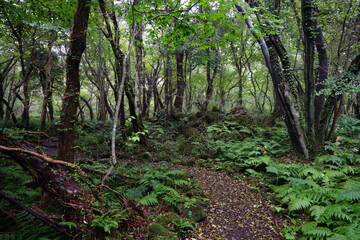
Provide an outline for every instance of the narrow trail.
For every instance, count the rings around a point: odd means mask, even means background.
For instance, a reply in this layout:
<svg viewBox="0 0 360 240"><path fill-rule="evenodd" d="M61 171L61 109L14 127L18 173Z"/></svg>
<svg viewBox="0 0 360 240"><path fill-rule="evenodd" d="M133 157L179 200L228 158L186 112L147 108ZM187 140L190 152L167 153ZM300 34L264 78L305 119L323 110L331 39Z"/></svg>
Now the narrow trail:
<svg viewBox="0 0 360 240"><path fill-rule="evenodd" d="M207 217L199 226L195 234L197 235L196 240L214 240L218 239L240 240L244 239L255 240L264 239L268 240L273 239L285 239L279 233L285 220L280 217L275 215L272 211L272 207L268 200L264 199L259 191L256 191L250 188L250 184L245 180L241 179L236 179L223 172L215 172L206 168L191 166L175 166L192 175L201 185L206 195L209 199L208 206L205 210Z"/></svg>
<svg viewBox="0 0 360 240"><path fill-rule="evenodd" d="M272 211L273 207L270 202L262 197L261 192L252 189L250 183L245 179L232 177L224 172L214 171L207 168L195 166L171 165L171 168L181 169L194 177L199 183L209 201L205 210L206 214L206 219L201 222L194 233L195 237L190 240L283 240L286 239L279 234L286 220L277 215ZM45 151L48 155L56 156L58 149L57 142L48 141L44 145L46 146ZM149 164L158 167L164 164L154 162ZM140 167L144 163L137 162Z"/></svg>

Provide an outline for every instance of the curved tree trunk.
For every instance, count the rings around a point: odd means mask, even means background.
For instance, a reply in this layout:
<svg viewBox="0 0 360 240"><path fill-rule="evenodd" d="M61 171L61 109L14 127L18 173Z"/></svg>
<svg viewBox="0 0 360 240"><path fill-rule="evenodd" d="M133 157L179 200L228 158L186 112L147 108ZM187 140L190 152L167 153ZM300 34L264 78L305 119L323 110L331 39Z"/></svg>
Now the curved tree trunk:
<svg viewBox="0 0 360 240"><path fill-rule="evenodd" d="M265 61L267 67L271 76L277 99L279 100L281 111L284 117L287 128L294 150L308 159L309 154L300 120L300 114L298 108L298 97L295 83L289 68L290 63L285 49L277 35L266 36L265 38L258 36L249 17L246 17L245 22L260 45ZM237 10L246 16L245 10L242 6L236 5ZM255 7L255 3L248 1L251 7Z"/></svg>
<svg viewBox="0 0 360 240"><path fill-rule="evenodd" d="M77 108L79 103L80 85L80 80L79 71L81 58L86 46L86 31L88 27L88 22L90 10L89 4L92 0L78 0L77 10L74 16L74 22L70 37L70 46L66 60L66 87L63 99L61 114L61 121L62 129L59 135L59 158L67 162L74 162L74 155L73 147L77 138L75 128L76 116Z"/></svg>

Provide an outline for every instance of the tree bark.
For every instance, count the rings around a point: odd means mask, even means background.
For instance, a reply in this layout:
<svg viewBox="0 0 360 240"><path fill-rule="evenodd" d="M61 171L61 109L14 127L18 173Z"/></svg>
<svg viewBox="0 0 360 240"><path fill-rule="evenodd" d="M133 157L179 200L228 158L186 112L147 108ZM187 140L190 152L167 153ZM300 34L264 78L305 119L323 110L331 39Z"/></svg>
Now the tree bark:
<svg viewBox="0 0 360 240"><path fill-rule="evenodd" d="M166 56L165 59L164 63L164 67L165 95L165 115L164 122L165 126L168 124L169 116L172 111L172 102L173 98L172 94L172 70L171 61L169 56Z"/></svg>
<svg viewBox="0 0 360 240"><path fill-rule="evenodd" d="M39 68L40 81L42 86L43 96L43 100L41 108L40 123L40 129L44 131L46 124L46 119L48 111L47 112L48 109L50 114L50 111L52 116L53 115L51 111L52 111L53 111L52 102L52 85L53 81L52 72L53 64L52 60L53 56L52 47L52 42L49 44L47 56L45 63L46 64L42 64L42 66L38 66Z"/></svg>
<svg viewBox="0 0 360 240"><path fill-rule="evenodd" d="M88 219L93 216L87 212L91 208L89 204L93 200L89 194L77 184L67 171L60 168L59 165L71 168L78 171L81 177L84 173L72 163L52 159L51 157L36 152L35 147L26 142L16 142L7 138L2 136L0 142L0 152L9 156L25 169L33 179L36 184L42 188L43 194L49 195L53 201L52 203L67 209L66 214L67 214L66 219L69 220L77 218L81 211L85 212L84 218Z"/></svg>
<svg viewBox="0 0 360 240"><path fill-rule="evenodd" d="M14 66L17 61L14 56L6 62L6 66L4 68L0 73L0 119L1 121L4 117L4 115L3 100L5 96L5 88L4 90L5 79L8 74Z"/></svg>
<svg viewBox="0 0 360 240"><path fill-rule="evenodd" d="M92 0L78 0L77 10L74 16L74 22L70 37L70 46L66 60L66 87L63 99L61 114L61 124L62 128L59 137L59 158L68 162L74 162L74 155L73 147L77 138L75 128L76 114L79 101L80 87L80 80L79 71L81 58L86 46L86 31L88 27L88 22L90 10L89 4Z"/></svg>
<svg viewBox="0 0 360 240"><path fill-rule="evenodd" d="M315 127L315 80L314 73L315 51L315 44L314 40L315 36L315 31L314 12L315 12L313 0L301 0L302 23L304 36L304 71L305 93L305 119L307 130L307 137L310 145L314 145Z"/></svg>
<svg viewBox="0 0 360 240"><path fill-rule="evenodd" d="M134 91L135 89L134 100L136 113L139 117L141 113L141 93L140 89L144 81L143 56L143 43L142 28L143 28L142 24L142 20L139 20L137 26L135 30L135 53L136 61L135 70L136 68L135 77L135 82ZM133 5L138 4L136 0Z"/></svg>
<svg viewBox="0 0 360 240"><path fill-rule="evenodd" d="M320 140L325 141L326 139L327 141L326 136L331 136L333 133L328 130L330 121L335 109L335 107L338 102L342 97L342 94L337 94L342 91L341 86L345 86L351 82L356 77L357 77L360 72L360 55L357 55L351 62L349 67L343 74L339 79L338 81L342 84L336 87L335 87L327 98L324 105L320 120L320 126L319 131L323 139Z"/></svg>
<svg viewBox="0 0 360 240"><path fill-rule="evenodd" d="M177 90L176 97L174 102L174 106L176 110L176 111L181 112L182 110L184 94L186 86L186 84L184 78L184 71L183 67L184 53L183 51L177 51L175 55L176 59L176 70L177 86Z"/></svg>
<svg viewBox="0 0 360 240"><path fill-rule="evenodd" d="M271 76L276 95L279 101L281 109L293 147L296 152L302 155L306 158L308 158L309 154L302 128L300 121L300 114L298 110L298 97L296 87L288 66L290 65L286 51L279 38L276 34L274 35L263 37L258 37L257 33L254 29L250 18L248 16L245 20L248 27L260 45L265 61L267 67ZM244 8L239 5L235 5L238 11L242 13L244 16L247 15ZM249 1L249 3L253 8L255 3ZM284 72L281 70L284 69Z"/></svg>
<svg viewBox="0 0 360 240"><path fill-rule="evenodd" d="M211 74L211 62L210 58L211 58L210 54L210 50L208 50L208 61L206 65L206 71L207 87L206 91L205 100L203 104L202 105L202 111L207 111L209 103L210 103L213 93L213 82L217 74L218 67L218 63L216 62L215 61L215 65L213 69L213 74ZM215 49L214 51L216 51ZM214 60L216 61L218 60Z"/></svg>
<svg viewBox="0 0 360 240"><path fill-rule="evenodd" d="M328 76L328 63L327 52L325 47L323 35L322 31L319 26L319 22L315 22L316 26L316 37L315 42L318 55L318 64L319 64L317 76L316 92L317 92L321 91L324 87L324 83ZM320 95L315 96L315 136L321 136L320 131L320 120L325 98L324 94L320 94ZM323 144L322 142L321 145Z"/></svg>

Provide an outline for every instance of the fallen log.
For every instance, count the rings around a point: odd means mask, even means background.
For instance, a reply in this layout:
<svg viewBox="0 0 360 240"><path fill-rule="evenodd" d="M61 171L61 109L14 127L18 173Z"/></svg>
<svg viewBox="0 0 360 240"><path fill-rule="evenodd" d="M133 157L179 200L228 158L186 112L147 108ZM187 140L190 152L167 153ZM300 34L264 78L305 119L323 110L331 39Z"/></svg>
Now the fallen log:
<svg viewBox="0 0 360 240"><path fill-rule="evenodd" d="M21 166L33 179L35 184L42 189L43 201L42 205L54 205L65 209L67 214L66 219L69 221L78 222L80 217L90 222L92 217L92 209L91 205L94 200L93 196L84 190L74 178L74 177L70 175L68 169L76 173L81 177L86 174L78 167L76 165L59 160L52 159L51 157L38 153L34 146L24 141L17 141L4 137L0 139L0 153L7 155ZM80 211L84 213L84 216L79 215Z"/></svg>
<svg viewBox="0 0 360 240"><path fill-rule="evenodd" d="M21 209L27 212L45 224L48 225L57 231L69 237L69 235L65 230L64 228L54 223L49 219L37 212L31 209L20 203L5 193L0 191L0 197L1 197L6 200L15 205Z"/></svg>

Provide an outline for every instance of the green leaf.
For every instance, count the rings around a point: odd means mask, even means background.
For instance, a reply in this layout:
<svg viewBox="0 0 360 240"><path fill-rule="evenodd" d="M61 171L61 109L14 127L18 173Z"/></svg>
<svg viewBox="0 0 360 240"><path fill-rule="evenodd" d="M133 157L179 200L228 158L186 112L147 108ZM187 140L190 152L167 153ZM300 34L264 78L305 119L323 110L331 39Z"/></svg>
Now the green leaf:
<svg viewBox="0 0 360 240"><path fill-rule="evenodd" d="M152 193L138 200L138 203L145 205L153 205L158 203L157 195L156 193Z"/></svg>
<svg viewBox="0 0 360 240"><path fill-rule="evenodd" d="M304 209L309 208L312 204L313 201L311 199L303 197L304 198L295 198L291 200L288 207L289 211L295 211Z"/></svg>
<svg viewBox="0 0 360 240"><path fill-rule="evenodd" d="M326 237L332 235L332 231L329 228L325 227L318 227L311 229L307 231L304 231L304 234L310 236L322 237Z"/></svg>
<svg viewBox="0 0 360 240"><path fill-rule="evenodd" d="M70 228L70 230L73 226L75 228L78 226L73 222L60 222L59 225L65 226Z"/></svg>

